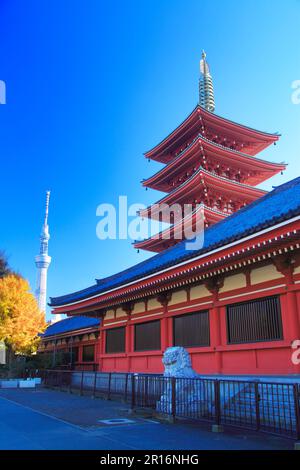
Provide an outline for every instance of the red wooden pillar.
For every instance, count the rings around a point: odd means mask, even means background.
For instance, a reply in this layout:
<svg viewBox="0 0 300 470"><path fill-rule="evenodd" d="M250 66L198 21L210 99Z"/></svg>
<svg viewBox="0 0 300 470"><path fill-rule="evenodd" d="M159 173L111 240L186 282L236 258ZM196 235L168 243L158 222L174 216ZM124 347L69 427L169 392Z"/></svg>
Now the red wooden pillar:
<svg viewBox="0 0 300 470"><path fill-rule="evenodd" d="M292 289L295 285L293 275L294 269L290 259L284 256L278 258L273 260L274 265L278 271L285 276L286 287L287 291L285 295L281 296L282 317L284 332L284 339L291 340L298 339L300 335L300 326L298 310L297 297L296 293Z"/></svg>
<svg viewBox="0 0 300 470"><path fill-rule="evenodd" d="M214 355L215 373L222 373L222 354L219 349L222 343L221 328L221 321L220 319L221 309L218 305L218 301L219 289L223 286L224 280L220 278L218 279L213 279L206 282L206 286L211 293L213 297L212 299L213 303L213 307L209 310L210 326L210 338L211 346L214 350Z"/></svg>
<svg viewBox="0 0 300 470"><path fill-rule="evenodd" d="M282 313L284 333L285 334L284 339L289 341L291 345L291 360L292 362L292 357L295 350L292 346L295 340L300 340L300 332L299 309L299 303L297 300L297 293L294 291L288 291L286 295L282 296L285 299L281 302L281 306L285 309ZM300 370L300 364L293 364L292 368L292 372L299 374Z"/></svg>
<svg viewBox="0 0 300 470"><path fill-rule="evenodd" d="M129 321L126 323L125 332L125 350L126 354L132 352L132 326L129 319Z"/></svg>
<svg viewBox="0 0 300 470"><path fill-rule="evenodd" d="M164 352L169 346L169 336L168 332L169 328L168 319L165 315L166 315L167 311L164 310L168 308L166 306L164 309L163 317L161 320L161 350Z"/></svg>
<svg viewBox="0 0 300 470"><path fill-rule="evenodd" d="M220 343L222 346L226 346L228 341L227 336L226 314L226 306L222 306L219 310L220 310L219 318L220 324L220 334L221 338Z"/></svg>
<svg viewBox="0 0 300 470"><path fill-rule="evenodd" d="M293 291L288 291L286 295L287 299L287 311L286 313L288 317L288 321L290 333L290 336L292 340L296 339L300 339L300 329L299 325L298 308L296 293Z"/></svg>
<svg viewBox="0 0 300 470"><path fill-rule="evenodd" d="M133 342L134 341L133 334L133 326L131 323L130 319L129 319L126 324L125 331L125 350L127 358L127 371L130 372L131 368L131 351L132 353L134 347Z"/></svg>
<svg viewBox="0 0 300 470"><path fill-rule="evenodd" d="M168 332L168 342L167 346L169 347L174 346L173 329L173 317L169 317L167 318Z"/></svg>
<svg viewBox="0 0 300 470"><path fill-rule="evenodd" d="M169 324L167 316L168 310L168 304L171 298L171 294L170 293L166 293L158 296L157 300L160 302L163 308L163 317L161 320L161 349L163 352L170 346L169 339Z"/></svg>
<svg viewBox="0 0 300 470"><path fill-rule="evenodd" d="M300 332L298 312L298 307L297 296L294 291L288 291L287 293L280 296L281 303L281 307L283 330L283 339L291 344L292 344L295 339L300 339Z"/></svg>
<svg viewBox="0 0 300 470"><path fill-rule="evenodd" d="M215 306L209 311L210 319L210 329L211 345L214 349L215 365L215 373L222 373L222 364L221 351L217 349L221 346L221 338L220 315L220 307Z"/></svg>
<svg viewBox="0 0 300 470"><path fill-rule="evenodd" d="M103 357L105 353L106 337L106 332L104 328L102 326L100 329L100 343L99 352L100 356L99 367L100 372L103 368L103 362L104 358Z"/></svg>
<svg viewBox="0 0 300 470"><path fill-rule="evenodd" d="M131 368L131 353L134 349L134 345L133 342L134 340L132 331L133 327L131 323L131 314L135 305L131 302L129 302L123 305L122 304L122 308L125 312L127 316L127 322L125 328L125 352L127 359L127 371L129 372Z"/></svg>
<svg viewBox="0 0 300 470"><path fill-rule="evenodd" d="M98 335L98 337L96 336L95 351L95 362L96 362L98 366L98 369L100 372L102 364L101 363L101 341L102 341L101 337L103 333L101 332L99 332Z"/></svg>
<svg viewBox="0 0 300 470"><path fill-rule="evenodd" d="M82 363L82 360L83 348L81 340L80 339L80 343L78 345L78 362L81 363Z"/></svg>

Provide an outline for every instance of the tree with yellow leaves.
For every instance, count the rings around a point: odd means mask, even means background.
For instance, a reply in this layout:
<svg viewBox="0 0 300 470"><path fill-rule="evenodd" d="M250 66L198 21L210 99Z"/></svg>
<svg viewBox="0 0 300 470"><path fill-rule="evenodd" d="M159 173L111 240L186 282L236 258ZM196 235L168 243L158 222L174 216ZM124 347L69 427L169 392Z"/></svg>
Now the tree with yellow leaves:
<svg viewBox="0 0 300 470"><path fill-rule="evenodd" d="M20 353L29 354L36 351L39 341L38 333L42 333L46 327L45 317L44 313L39 310L38 305L35 298L31 292L29 284L25 279L18 275L14 274L10 274L0 278L0 341L4 341L9 350L15 353Z"/></svg>

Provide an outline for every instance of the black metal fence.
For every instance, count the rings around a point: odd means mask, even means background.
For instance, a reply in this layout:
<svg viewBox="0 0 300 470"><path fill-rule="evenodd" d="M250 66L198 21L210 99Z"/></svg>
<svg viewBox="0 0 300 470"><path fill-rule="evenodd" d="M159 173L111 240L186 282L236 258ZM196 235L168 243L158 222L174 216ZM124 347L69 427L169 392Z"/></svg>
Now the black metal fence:
<svg viewBox="0 0 300 470"><path fill-rule="evenodd" d="M75 371L45 370L42 377L45 386L96 397L123 399L133 408L149 408L160 414L170 415L174 418L183 418L209 422L213 424L232 426L281 435L300 440L300 384L276 383L232 380L220 380L201 378L169 378L158 375L152 375L121 373L110 373L87 371Z"/></svg>

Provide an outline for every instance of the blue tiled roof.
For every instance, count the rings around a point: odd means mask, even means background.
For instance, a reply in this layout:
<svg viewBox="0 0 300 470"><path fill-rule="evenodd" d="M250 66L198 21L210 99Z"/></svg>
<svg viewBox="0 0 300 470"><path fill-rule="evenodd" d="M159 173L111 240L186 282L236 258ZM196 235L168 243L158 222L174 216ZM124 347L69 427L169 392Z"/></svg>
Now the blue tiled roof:
<svg viewBox="0 0 300 470"><path fill-rule="evenodd" d="M92 327L96 327L100 324L100 320L96 318L92 318L81 316L75 316L68 318L64 319L48 326L46 330L42 336L45 337L56 335L73 331Z"/></svg>
<svg viewBox="0 0 300 470"><path fill-rule="evenodd" d="M230 216L216 224L205 230L204 242L202 248L193 250L186 250L186 241L180 242L176 245L126 270L109 277L100 280L95 284L83 290L70 294L50 299L50 305L54 307L81 300L104 292L154 273L181 262L195 257L259 231L291 218L300 214L300 177L277 187L271 192Z"/></svg>

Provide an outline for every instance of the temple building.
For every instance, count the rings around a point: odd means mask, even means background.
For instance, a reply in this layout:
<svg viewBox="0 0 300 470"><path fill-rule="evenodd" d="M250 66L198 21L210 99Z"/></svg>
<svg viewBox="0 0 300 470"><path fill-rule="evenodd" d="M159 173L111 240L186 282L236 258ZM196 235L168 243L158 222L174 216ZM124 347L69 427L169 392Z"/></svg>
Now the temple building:
<svg viewBox="0 0 300 470"><path fill-rule="evenodd" d="M66 354L61 367L67 367L78 370L97 370L98 366L97 362L99 343L99 326L100 322L97 318L79 317L76 316L64 319L51 324L47 327L46 331L42 334L38 352L49 354L52 358L52 364L57 365L57 358L61 353Z"/></svg>
<svg viewBox="0 0 300 470"><path fill-rule="evenodd" d="M193 366L200 374L300 374L300 365L292 360L294 340L300 339L300 177L277 187L269 193L256 187L285 168L285 163L274 163L261 159L258 154L279 139L279 135L259 131L216 115L212 78L204 52L200 64L199 103L188 117L158 145L146 153L146 157L165 164L160 171L143 182L144 186L167 193L159 202L140 212L140 216L172 223L169 228L150 238L135 243L135 247L157 252L154 256L117 274L97 280L95 284L80 291L50 299L53 314L64 314L74 318L85 316L100 321L96 359L98 370L158 373L163 372L162 355L167 347L177 345L186 347L191 355ZM199 214L204 221L204 231L201 245L188 250L182 226L194 228ZM173 220L167 220L168 208L175 204L178 212L173 211ZM182 210L188 204L192 210L186 215Z"/></svg>

